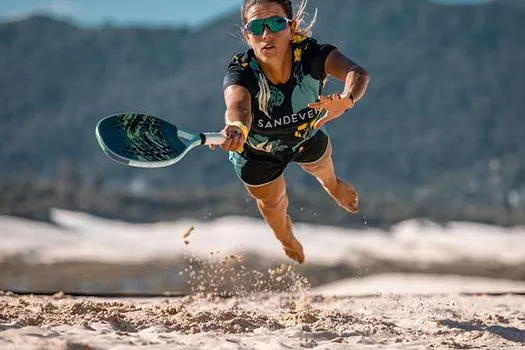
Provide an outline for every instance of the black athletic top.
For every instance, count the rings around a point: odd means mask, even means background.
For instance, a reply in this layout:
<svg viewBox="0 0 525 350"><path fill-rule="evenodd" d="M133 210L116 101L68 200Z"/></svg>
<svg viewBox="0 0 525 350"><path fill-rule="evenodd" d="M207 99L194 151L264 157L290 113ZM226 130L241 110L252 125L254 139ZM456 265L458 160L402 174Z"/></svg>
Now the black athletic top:
<svg viewBox="0 0 525 350"><path fill-rule="evenodd" d="M307 107L308 103L316 102L321 94L326 76L324 68L327 56L335 47L327 44L321 45L314 39L306 37L296 36L292 44L293 64L290 79L284 84L274 85L267 79L270 92L270 96L267 107L268 115L260 110L258 96L260 89L259 81L264 76L255 58L253 50L249 50L233 57L229 65L223 84L224 89L231 85L239 85L248 89L251 95L253 120L246 144L253 149L273 154L284 152L293 152L305 141L314 135L316 131L312 126L319 114L316 110Z"/></svg>

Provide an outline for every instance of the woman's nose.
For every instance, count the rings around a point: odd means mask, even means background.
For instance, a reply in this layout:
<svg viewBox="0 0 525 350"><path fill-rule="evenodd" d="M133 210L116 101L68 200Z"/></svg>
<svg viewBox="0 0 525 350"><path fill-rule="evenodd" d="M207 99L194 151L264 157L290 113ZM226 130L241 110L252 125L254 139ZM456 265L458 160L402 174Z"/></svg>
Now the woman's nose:
<svg viewBox="0 0 525 350"><path fill-rule="evenodd" d="M263 29L262 38L267 39L267 38L271 38L273 35L273 34L270 30L268 26L265 25Z"/></svg>

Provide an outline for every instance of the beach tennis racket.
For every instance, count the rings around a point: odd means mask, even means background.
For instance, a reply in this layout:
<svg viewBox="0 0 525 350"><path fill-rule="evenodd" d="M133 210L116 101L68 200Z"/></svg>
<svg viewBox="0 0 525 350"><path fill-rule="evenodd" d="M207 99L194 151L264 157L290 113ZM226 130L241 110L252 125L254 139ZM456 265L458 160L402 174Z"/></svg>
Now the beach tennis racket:
<svg viewBox="0 0 525 350"><path fill-rule="evenodd" d="M178 162L193 148L204 145L220 145L225 141L225 137L218 133L205 133L182 129L158 117L135 113L109 115L97 123L95 132L97 141L104 152L110 159L125 165L142 168L157 168L170 166Z"/></svg>

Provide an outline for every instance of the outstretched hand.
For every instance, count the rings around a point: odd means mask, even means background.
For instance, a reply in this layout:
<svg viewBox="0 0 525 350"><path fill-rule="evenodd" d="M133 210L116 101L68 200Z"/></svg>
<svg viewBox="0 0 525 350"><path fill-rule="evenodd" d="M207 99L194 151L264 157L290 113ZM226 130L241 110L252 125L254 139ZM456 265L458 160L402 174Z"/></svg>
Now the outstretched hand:
<svg viewBox="0 0 525 350"><path fill-rule="evenodd" d="M333 94L326 96L320 96L318 102L308 104L308 107L318 110L323 109L327 111L324 116L315 122L314 127L317 129L321 127L329 121L337 118L344 114L348 109L353 107L354 103L353 103L352 99L344 97L340 94Z"/></svg>
<svg viewBox="0 0 525 350"><path fill-rule="evenodd" d="M220 146L223 150L230 151L237 151L242 150L245 139L244 139L242 131L239 127L231 125L226 125L222 131L221 129L221 133L225 136L226 140ZM213 150L218 146L214 145L210 145L209 148Z"/></svg>

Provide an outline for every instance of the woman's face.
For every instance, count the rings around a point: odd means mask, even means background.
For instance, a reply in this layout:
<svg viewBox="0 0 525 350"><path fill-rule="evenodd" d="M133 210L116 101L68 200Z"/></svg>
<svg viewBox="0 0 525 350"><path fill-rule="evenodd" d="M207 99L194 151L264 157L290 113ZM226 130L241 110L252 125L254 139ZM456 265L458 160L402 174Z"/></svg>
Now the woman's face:
<svg viewBox="0 0 525 350"><path fill-rule="evenodd" d="M293 35L294 22L289 22L284 29L274 34L266 25L261 35L256 35L246 30L243 31L245 39L249 45L254 51L257 58L265 63L279 60L283 61L288 52ZM248 8L245 14L245 23L249 23L254 20L260 19L264 19L276 16L287 18L286 12L280 4L274 3L263 3L254 5Z"/></svg>

